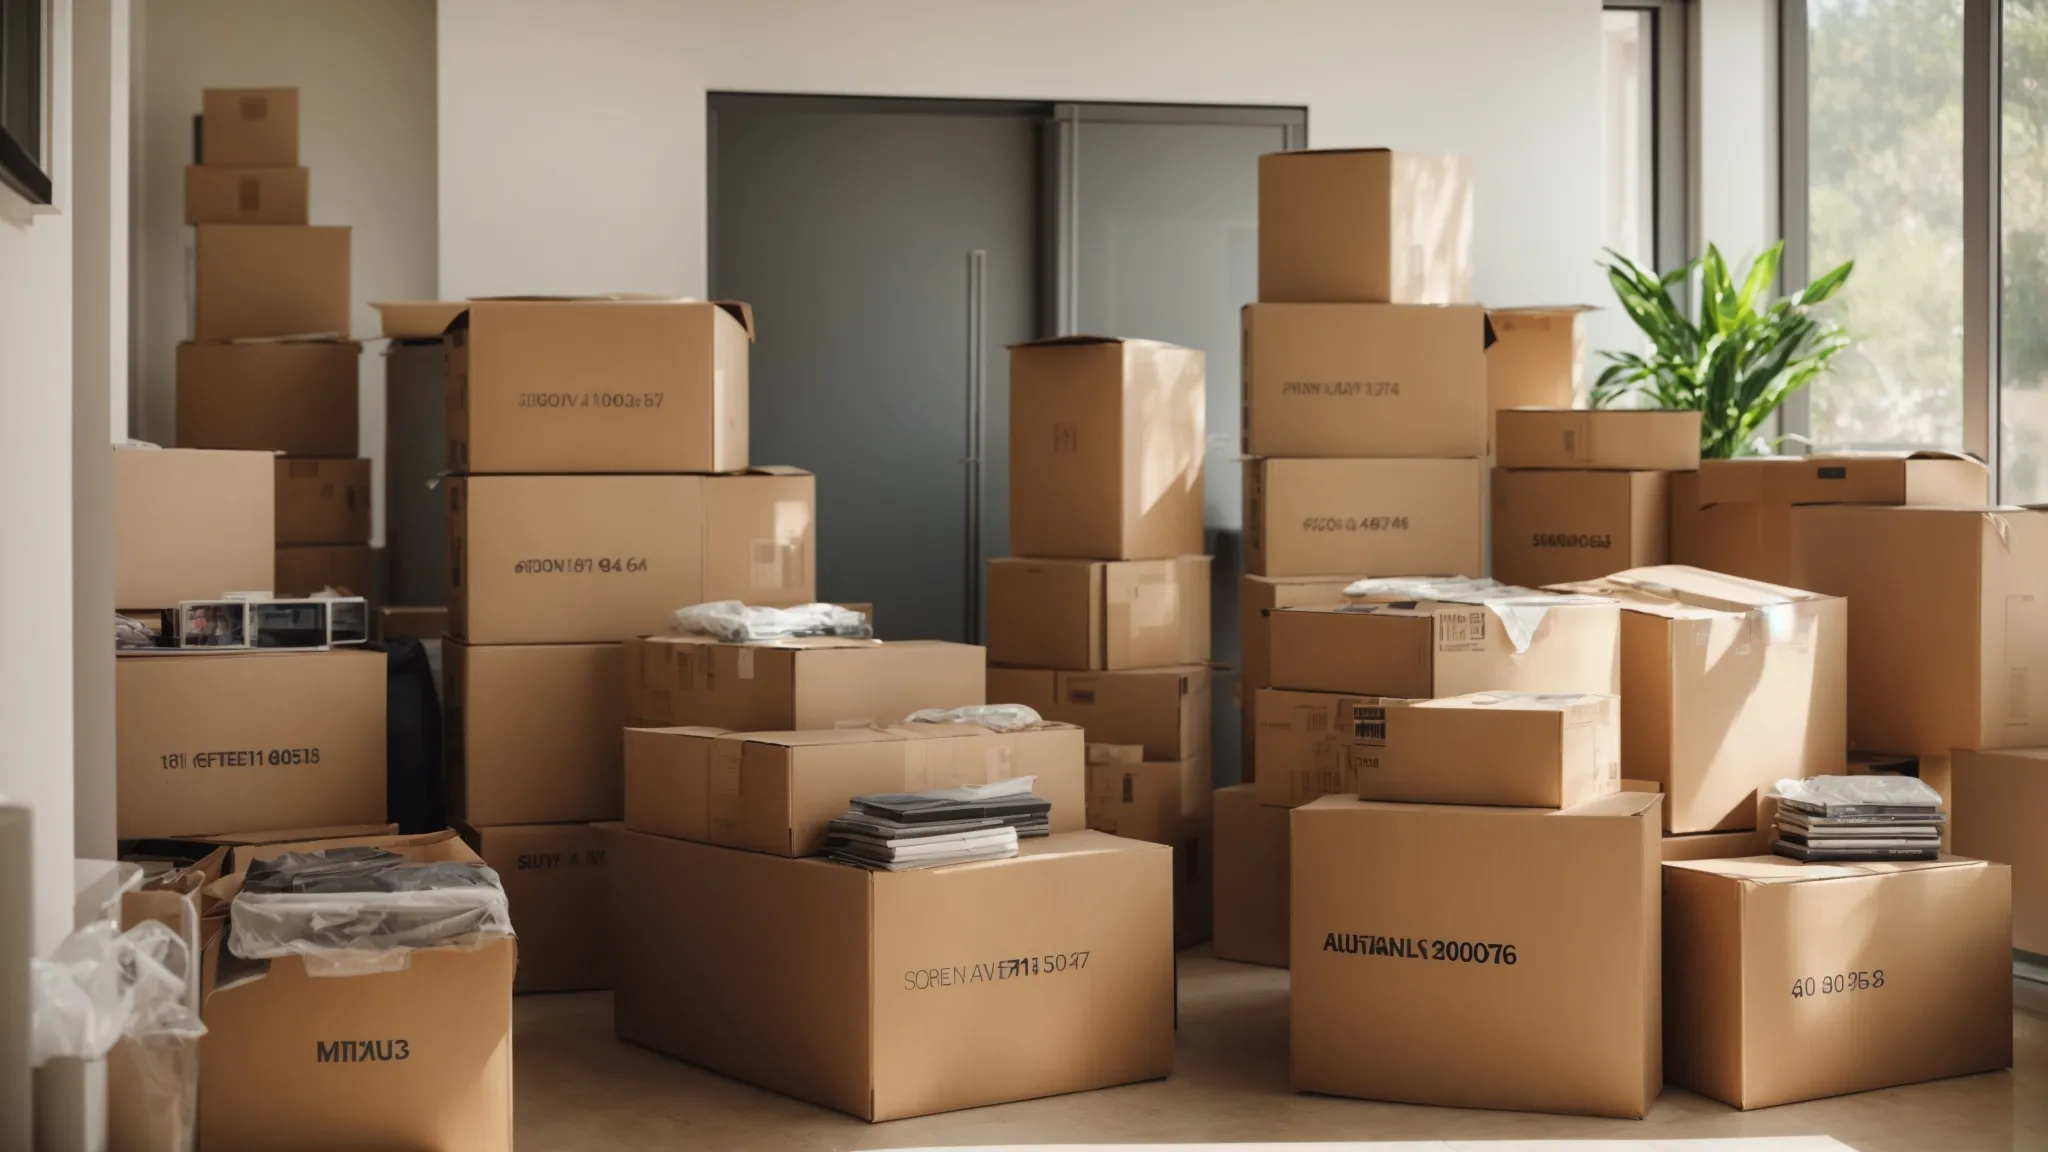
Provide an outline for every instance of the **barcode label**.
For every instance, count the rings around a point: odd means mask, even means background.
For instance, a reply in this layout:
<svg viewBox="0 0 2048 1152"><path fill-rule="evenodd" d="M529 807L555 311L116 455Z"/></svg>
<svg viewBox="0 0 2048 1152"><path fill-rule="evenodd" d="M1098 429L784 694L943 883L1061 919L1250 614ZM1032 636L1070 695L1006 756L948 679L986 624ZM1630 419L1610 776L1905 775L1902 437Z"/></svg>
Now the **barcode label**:
<svg viewBox="0 0 2048 1152"><path fill-rule="evenodd" d="M1361 705L1353 707L1352 724L1352 736L1355 741L1373 745L1384 746L1386 738L1386 709L1381 706L1368 706Z"/></svg>
<svg viewBox="0 0 2048 1152"><path fill-rule="evenodd" d="M1437 614L1438 645L1439 651L1479 651L1485 648L1487 611L1482 608L1469 611Z"/></svg>

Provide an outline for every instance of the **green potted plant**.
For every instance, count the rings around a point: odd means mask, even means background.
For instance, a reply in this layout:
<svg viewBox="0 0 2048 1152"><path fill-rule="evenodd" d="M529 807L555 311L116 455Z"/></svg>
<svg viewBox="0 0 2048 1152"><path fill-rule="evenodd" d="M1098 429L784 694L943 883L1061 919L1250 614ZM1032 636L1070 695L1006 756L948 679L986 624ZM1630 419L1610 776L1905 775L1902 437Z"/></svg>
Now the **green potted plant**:
<svg viewBox="0 0 2048 1152"><path fill-rule="evenodd" d="M1789 296L1767 299L1784 249L1780 240L1753 262L1738 287L1718 249L1710 245L1702 258L1661 276L1610 250L1611 263L1602 264L1625 312L1648 339L1648 352L1603 352L1609 363L1592 387L1591 406L1688 409L1701 411L1701 457L1724 458L1769 452L1777 445L1759 431L1790 395L1814 381L1851 342L1844 330L1816 310L1847 283L1854 261L1843 263ZM1698 319L1690 319L1673 298L1673 288L1692 280Z"/></svg>

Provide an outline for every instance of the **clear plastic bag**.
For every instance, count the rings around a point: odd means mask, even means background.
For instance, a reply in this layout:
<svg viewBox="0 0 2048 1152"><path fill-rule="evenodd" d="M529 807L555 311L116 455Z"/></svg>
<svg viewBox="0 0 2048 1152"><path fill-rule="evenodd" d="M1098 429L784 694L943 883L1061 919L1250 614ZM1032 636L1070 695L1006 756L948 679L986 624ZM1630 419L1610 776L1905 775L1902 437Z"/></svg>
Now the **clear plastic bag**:
<svg viewBox="0 0 2048 1152"><path fill-rule="evenodd" d="M1027 706L1014 704L987 704L949 709L928 709L915 712L905 719L905 723L956 724L976 725L998 732L1009 732L1031 728L1044 723L1043 718L1033 709Z"/></svg>
<svg viewBox="0 0 2048 1152"><path fill-rule="evenodd" d="M1475 579L1459 576L1373 577L1355 581L1343 590L1348 599L1382 602L1413 600L1461 600L1477 595L1526 592L1530 590L1486 578Z"/></svg>
<svg viewBox="0 0 2048 1152"><path fill-rule="evenodd" d="M413 950L448 945L473 945L513 935L508 901L496 872L480 864L461 862L415 862L399 854L375 848L351 847L287 853L252 867L232 903L228 950L246 961L300 955L310 976L343 976L404 970Z"/></svg>
<svg viewBox="0 0 2048 1152"><path fill-rule="evenodd" d="M1800 779L1781 779L1774 788L1774 795L1781 799L1820 809L1830 809L1848 806L1924 807L1933 810L1941 803L1941 797L1934 788L1915 777L1886 774L1823 776Z"/></svg>
<svg viewBox="0 0 2048 1152"><path fill-rule="evenodd" d="M679 635L700 635L731 643L771 640L805 636L872 637L872 630L865 614L832 604L814 603L791 608L751 607L739 601L716 601L678 609L672 613L672 630Z"/></svg>
<svg viewBox="0 0 2048 1152"><path fill-rule="evenodd" d="M1503 630L1517 654L1526 652L1549 609L1561 606L1610 603L1609 598L1584 594L1547 592L1506 584L1490 579L1471 579L1463 577L1400 577L1363 579L1346 587L1345 597L1360 602L1360 608L1369 610L1370 605L1415 601L1471 604L1485 607L1503 625Z"/></svg>
<svg viewBox="0 0 2048 1152"><path fill-rule="evenodd" d="M190 1005L189 993L193 970L186 944L173 929L157 921L144 921L124 933L110 920L88 923L61 943L49 959L31 959L35 996L32 1025L32 1062L38 1068L53 1059L101 1060L124 1035L147 1042L167 1038L195 1038L205 1030Z"/></svg>

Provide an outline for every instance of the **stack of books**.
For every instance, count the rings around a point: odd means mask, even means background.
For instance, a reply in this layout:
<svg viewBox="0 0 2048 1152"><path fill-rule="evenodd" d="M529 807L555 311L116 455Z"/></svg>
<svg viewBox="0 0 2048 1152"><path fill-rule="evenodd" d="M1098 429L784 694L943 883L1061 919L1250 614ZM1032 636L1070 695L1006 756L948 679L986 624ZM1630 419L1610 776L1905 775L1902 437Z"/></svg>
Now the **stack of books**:
<svg viewBox="0 0 2048 1152"><path fill-rule="evenodd" d="M1776 789L1779 802L1773 851L1779 855L1810 862L1893 862L1937 859L1944 815L1938 811L1939 793L1915 777L1867 775L1819 777L1780 781Z"/></svg>
<svg viewBox="0 0 2048 1152"><path fill-rule="evenodd" d="M1020 837L1048 835L1050 802L1031 793L1033 777L1021 777L992 784L929 792L856 796L848 812L830 823L823 855L833 860L876 870L897 871L1016 856Z"/></svg>

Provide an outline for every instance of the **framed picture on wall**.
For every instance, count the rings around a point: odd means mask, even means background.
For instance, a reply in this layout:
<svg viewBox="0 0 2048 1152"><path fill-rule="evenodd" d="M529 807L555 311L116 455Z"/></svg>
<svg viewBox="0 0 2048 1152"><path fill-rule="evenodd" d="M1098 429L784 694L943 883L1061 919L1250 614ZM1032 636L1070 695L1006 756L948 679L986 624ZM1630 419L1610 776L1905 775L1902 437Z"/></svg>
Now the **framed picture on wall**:
<svg viewBox="0 0 2048 1152"><path fill-rule="evenodd" d="M52 204L52 184L47 168L49 74L47 0L0 0L0 181L35 204Z"/></svg>

